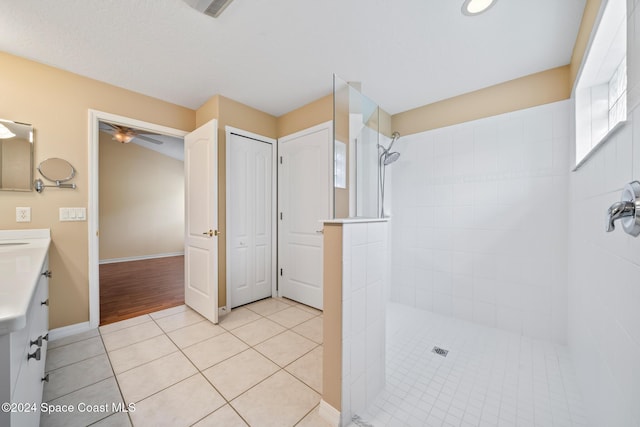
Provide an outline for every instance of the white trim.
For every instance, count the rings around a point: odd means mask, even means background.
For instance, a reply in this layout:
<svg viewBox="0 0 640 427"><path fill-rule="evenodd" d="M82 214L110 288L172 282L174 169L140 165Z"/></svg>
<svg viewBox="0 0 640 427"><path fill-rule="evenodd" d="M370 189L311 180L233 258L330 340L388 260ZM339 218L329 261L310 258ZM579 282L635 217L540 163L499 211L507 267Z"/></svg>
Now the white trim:
<svg viewBox="0 0 640 427"><path fill-rule="evenodd" d="M339 411L330 405L325 401L322 398L319 405L319 415L333 427L338 427L340 423L340 417L341 415Z"/></svg>
<svg viewBox="0 0 640 427"><path fill-rule="evenodd" d="M88 228L89 250L89 323L92 328L98 327L100 314L99 293L99 244L97 236L99 228L99 168L99 121L105 121L139 129L181 138L185 136L188 132L164 126L96 110L88 109L88 178L89 182L88 201L88 219L87 224Z"/></svg>
<svg viewBox="0 0 640 427"><path fill-rule="evenodd" d="M165 253L146 255L129 257L117 258L113 258L101 260L99 262L100 265L107 264L126 262L143 260L164 258L169 257L180 256L184 256L184 251L180 251L182 252Z"/></svg>
<svg viewBox="0 0 640 427"><path fill-rule="evenodd" d="M96 328L91 326L90 322L83 322L81 323L74 324L54 329L49 331L49 341L51 341L86 332Z"/></svg>
<svg viewBox="0 0 640 427"><path fill-rule="evenodd" d="M230 155L231 151L227 145L230 140L231 134L234 134L267 143L272 144L272 249L271 253L272 257L272 296L277 296L277 256L278 252L277 239L277 213L278 209L277 200L277 178L278 140L229 126L225 126L225 153L226 151L225 168L226 173L225 182L227 183L225 192L226 218L226 231L230 230L229 222L231 218L230 209L228 185L230 177ZM225 312L220 314L226 314L231 312L231 283L230 276L231 270L229 267L231 247L231 240L227 232L226 245L226 299Z"/></svg>

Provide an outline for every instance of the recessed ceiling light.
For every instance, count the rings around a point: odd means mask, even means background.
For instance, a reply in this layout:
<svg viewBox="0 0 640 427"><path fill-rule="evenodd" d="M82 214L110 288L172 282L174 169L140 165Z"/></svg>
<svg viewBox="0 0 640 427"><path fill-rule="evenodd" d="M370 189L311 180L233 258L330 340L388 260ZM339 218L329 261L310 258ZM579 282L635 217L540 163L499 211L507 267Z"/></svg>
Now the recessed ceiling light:
<svg viewBox="0 0 640 427"><path fill-rule="evenodd" d="M496 0L465 0L462 6L462 14L469 16L474 16L486 11L498 1Z"/></svg>

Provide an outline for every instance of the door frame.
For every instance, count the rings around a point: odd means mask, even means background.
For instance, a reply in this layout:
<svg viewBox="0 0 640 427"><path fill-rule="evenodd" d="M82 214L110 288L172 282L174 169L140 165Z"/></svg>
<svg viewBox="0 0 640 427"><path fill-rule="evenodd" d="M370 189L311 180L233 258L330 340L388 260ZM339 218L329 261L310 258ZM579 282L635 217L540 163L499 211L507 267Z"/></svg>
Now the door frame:
<svg viewBox="0 0 640 427"><path fill-rule="evenodd" d="M97 110L88 109L88 210L87 221L89 246L88 260L89 264L89 323L91 328L98 328L100 319L99 259L99 243L98 239L99 223L99 121L106 121L129 127L181 138L190 133L185 131L165 126L118 115Z"/></svg>
<svg viewBox="0 0 640 427"><path fill-rule="evenodd" d="M259 142L272 144L272 212L271 231L272 235L271 243L272 247L271 252L272 278L272 296L278 296L277 271L278 239L277 233L278 189L277 185L278 181L277 163L278 155L278 140L230 126L225 126L225 203L226 221L225 230L231 230L230 223L231 219L229 190L231 156L230 143L231 135L233 134L255 140ZM230 266L231 240L227 233L225 250L226 254L226 302L225 304L227 312L231 312L231 270Z"/></svg>

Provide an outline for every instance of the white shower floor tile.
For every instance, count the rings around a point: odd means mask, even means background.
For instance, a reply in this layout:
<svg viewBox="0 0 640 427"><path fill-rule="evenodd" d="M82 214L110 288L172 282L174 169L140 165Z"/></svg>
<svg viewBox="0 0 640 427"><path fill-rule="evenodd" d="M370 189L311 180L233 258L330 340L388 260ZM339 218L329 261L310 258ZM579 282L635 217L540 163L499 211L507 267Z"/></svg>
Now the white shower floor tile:
<svg viewBox="0 0 640 427"><path fill-rule="evenodd" d="M585 412L567 347L537 340L390 302L387 307L387 380L385 388L371 406L355 420L352 426L508 426L586 426ZM446 357L431 352L435 345L449 351Z"/></svg>

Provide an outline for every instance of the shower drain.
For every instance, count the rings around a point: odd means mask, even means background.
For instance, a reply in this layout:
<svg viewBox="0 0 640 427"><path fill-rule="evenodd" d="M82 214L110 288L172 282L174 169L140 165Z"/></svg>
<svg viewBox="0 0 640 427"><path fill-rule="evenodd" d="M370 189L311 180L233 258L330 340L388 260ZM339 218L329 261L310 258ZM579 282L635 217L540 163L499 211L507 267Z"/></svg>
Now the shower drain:
<svg viewBox="0 0 640 427"><path fill-rule="evenodd" d="M432 349L432 352L441 356L446 357L449 351L436 346Z"/></svg>

